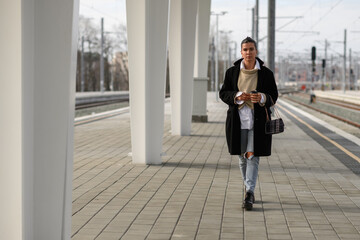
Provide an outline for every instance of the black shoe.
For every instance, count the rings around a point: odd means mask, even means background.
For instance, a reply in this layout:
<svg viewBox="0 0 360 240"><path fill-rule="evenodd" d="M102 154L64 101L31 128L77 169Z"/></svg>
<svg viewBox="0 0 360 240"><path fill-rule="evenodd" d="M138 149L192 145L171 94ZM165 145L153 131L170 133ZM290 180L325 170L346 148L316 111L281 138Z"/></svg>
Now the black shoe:
<svg viewBox="0 0 360 240"><path fill-rule="evenodd" d="M253 209L254 199L255 201L254 194L252 192L248 191L245 196L244 202L243 204L243 208L245 208L247 210L251 210Z"/></svg>
<svg viewBox="0 0 360 240"><path fill-rule="evenodd" d="M255 197L253 193L253 204L255 204ZM245 186L244 188L244 193L245 193L247 193L246 188ZM246 198L246 194L245 194L245 198ZM244 205L243 203L243 207L244 209ZM251 192L250 190L249 192Z"/></svg>

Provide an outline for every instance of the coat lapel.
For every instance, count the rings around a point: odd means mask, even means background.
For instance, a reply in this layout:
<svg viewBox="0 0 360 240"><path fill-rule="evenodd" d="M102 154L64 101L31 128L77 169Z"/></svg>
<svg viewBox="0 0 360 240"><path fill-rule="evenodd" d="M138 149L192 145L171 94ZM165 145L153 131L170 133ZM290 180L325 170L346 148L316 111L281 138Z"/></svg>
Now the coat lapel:
<svg viewBox="0 0 360 240"><path fill-rule="evenodd" d="M234 89L238 89L236 90L239 91L238 86L238 81L240 70L240 65L241 64L237 65L234 72L233 71L233 75L232 77L233 81L232 81Z"/></svg>
<svg viewBox="0 0 360 240"><path fill-rule="evenodd" d="M263 74L264 74L263 70L261 70L261 67L259 71L258 69L258 76L257 89L256 87L257 91L260 91L262 89L263 85L263 76L264 78Z"/></svg>

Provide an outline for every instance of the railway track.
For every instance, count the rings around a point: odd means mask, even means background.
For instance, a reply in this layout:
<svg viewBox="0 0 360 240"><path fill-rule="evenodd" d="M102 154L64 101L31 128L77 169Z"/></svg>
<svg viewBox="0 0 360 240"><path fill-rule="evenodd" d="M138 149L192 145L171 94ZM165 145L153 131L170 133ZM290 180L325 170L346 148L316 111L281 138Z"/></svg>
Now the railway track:
<svg viewBox="0 0 360 240"><path fill-rule="evenodd" d="M76 104L75 109L76 110L84 109L93 107L104 106L106 105L118 103L125 102L129 101L129 98L124 98L126 99L118 99L110 100L100 101L85 103L80 104Z"/></svg>
<svg viewBox="0 0 360 240"><path fill-rule="evenodd" d="M360 111L360 105L356 104L353 104L345 102L341 102L337 100L334 100L322 98L316 98L318 99L322 102L323 102L336 105L342 107L343 107L354 110Z"/></svg>
<svg viewBox="0 0 360 240"><path fill-rule="evenodd" d="M129 102L129 95L125 95L123 96L119 96L118 98L112 99L102 99L98 100L88 101L77 103L76 102L75 109L75 110L79 110L94 107L105 106L107 105L119 103L124 102ZM169 94L165 94L165 97L167 98L171 95Z"/></svg>
<svg viewBox="0 0 360 240"><path fill-rule="evenodd" d="M341 101L339 100L329 99L322 97L316 97L316 101L318 102L322 102L338 106L353 110L360 111L360 105L358 104ZM297 95L304 97L302 98L308 99L310 98L309 95L308 95L304 93L300 93Z"/></svg>
<svg viewBox="0 0 360 240"><path fill-rule="evenodd" d="M293 97L287 96L283 97L286 99L311 109L319 112L326 115L339 120L356 127L360 129L360 123L358 122L343 116L340 112L336 114L337 110L335 109L341 109L345 110L349 112L349 115L355 115L360 116L360 105L345 102L336 100L332 100L324 98L316 98L316 102L327 104L329 107L333 109L333 111L329 111L324 109L320 106L316 104L311 104L307 102L310 98L310 96L302 93L301 94L297 94L298 98L297 99Z"/></svg>

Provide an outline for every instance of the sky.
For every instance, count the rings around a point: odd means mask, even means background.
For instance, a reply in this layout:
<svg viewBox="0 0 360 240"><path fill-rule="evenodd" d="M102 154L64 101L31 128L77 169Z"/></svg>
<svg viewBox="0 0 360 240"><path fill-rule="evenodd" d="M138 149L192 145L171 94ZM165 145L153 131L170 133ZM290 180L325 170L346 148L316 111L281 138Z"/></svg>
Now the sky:
<svg viewBox="0 0 360 240"><path fill-rule="evenodd" d="M344 29L347 29L347 49L346 53L348 57L350 47L352 52L352 57L360 59L360 0L276 0L276 39L275 53L276 57L308 57L310 60L311 46L317 47L317 58L324 58L325 52L325 39L329 43L327 49L328 58L332 57L340 59L344 51ZM238 47L242 39L247 36L251 36L252 22L252 9L256 0L212 0L211 9L214 12L226 11L228 13L223 16L219 17L219 30L225 31L233 31L228 35L231 40L238 42ZM120 23L126 24L126 0L80 0L80 14L86 17L92 18L94 22L98 21L100 27L100 18L104 16L105 27L105 31L109 31L113 25ZM259 11L260 15L259 30L259 40L267 36L267 24L268 0L259 0ZM267 41L266 39L259 42L259 56L265 58ZM211 16L211 25L215 25L215 16ZM304 31L312 31L312 33L304 33ZM240 55L240 49L238 48L238 58ZM299 18L294 19L295 16Z"/></svg>

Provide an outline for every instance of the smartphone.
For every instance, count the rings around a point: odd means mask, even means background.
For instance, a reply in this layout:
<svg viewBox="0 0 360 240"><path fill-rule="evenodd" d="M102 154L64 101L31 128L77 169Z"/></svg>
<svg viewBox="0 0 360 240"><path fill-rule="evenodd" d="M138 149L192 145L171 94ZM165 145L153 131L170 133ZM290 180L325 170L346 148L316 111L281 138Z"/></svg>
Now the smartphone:
<svg viewBox="0 0 360 240"><path fill-rule="evenodd" d="M258 93L257 90L254 90L250 92L250 94L254 94ZM256 101L251 100L252 103L256 103Z"/></svg>

